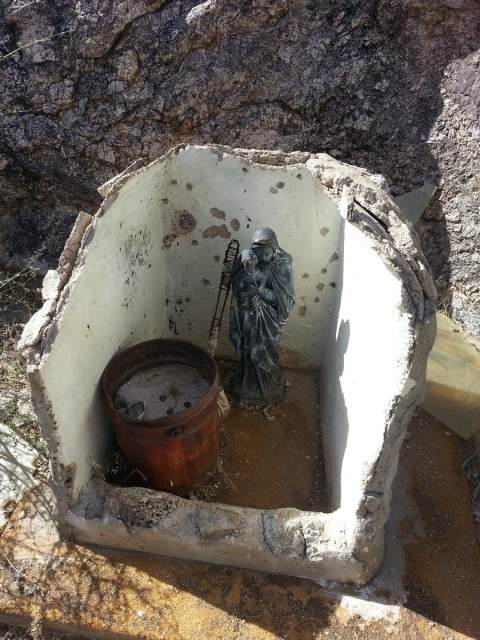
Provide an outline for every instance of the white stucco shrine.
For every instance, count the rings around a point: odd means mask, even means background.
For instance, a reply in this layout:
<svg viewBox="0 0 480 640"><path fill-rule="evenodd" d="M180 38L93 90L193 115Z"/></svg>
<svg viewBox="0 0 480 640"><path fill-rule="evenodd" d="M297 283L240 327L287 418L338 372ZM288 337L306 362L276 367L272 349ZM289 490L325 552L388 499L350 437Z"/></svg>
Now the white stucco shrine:
<svg viewBox="0 0 480 640"><path fill-rule="evenodd" d="M20 346L27 350L33 402L49 451L54 489L59 509L59 522L63 535L81 542L325 580L365 582L378 570L383 558L384 532L399 452L410 417L424 394L426 363L435 333L435 289L415 232L391 198L384 179L325 155L181 145L146 167L140 161L100 189L105 200L95 216L80 214L56 271L48 272L44 286L44 306L26 326ZM106 466L113 444L112 432L100 402L99 380L113 354L146 339L175 336L205 347L217 293L221 262L230 238L247 247L256 228L273 227L283 248L293 256L297 303L284 332L281 366L305 370L320 370L320 403L318 412L330 498L328 513L289 508L266 510L197 501L138 487L125 488L108 484L99 471ZM219 343L218 355L226 359L234 357L226 326Z"/></svg>

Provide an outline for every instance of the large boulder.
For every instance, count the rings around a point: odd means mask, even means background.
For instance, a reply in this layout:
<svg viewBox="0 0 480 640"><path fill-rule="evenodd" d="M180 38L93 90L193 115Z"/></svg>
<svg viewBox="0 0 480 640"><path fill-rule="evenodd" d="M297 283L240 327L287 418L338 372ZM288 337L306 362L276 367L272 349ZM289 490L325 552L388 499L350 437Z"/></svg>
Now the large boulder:
<svg viewBox="0 0 480 640"><path fill-rule="evenodd" d="M394 196L430 182L441 187L418 227L444 303L475 337L480 338L480 277L478 183L478 125L480 14L477 0L373 0L340 4L332 0L320 3L309 0L196 1L118 0L43 3L0 0L0 129L0 261L13 267L43 249L37 259L44 269L54 265L79 209L93 214L100 202L96 187L126 168L137 157L152 161L177 142L216 143L241 147L326 152L337 158L384 175Z"/></svg>

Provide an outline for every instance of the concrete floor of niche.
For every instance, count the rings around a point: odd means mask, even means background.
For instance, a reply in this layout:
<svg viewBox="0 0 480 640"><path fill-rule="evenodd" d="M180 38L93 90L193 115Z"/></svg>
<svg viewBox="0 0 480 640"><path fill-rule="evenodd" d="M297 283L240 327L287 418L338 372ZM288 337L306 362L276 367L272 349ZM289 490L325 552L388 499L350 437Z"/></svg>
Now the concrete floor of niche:
<svg viewBox="0 0 480 640"><path fill-rule="evenodd" d="M70 638L140 638L148 640L298 640L327 638L340 640L398 638L403 640L480 638L480 610L477 603L480 590L480 556L463 462L461 439L424 411L418 409L408 428L409 436L402 447L397 475L394 483L391 515L387 524L385 560L380 571L368 585L361 587L318 583L314 581L172 559L82 546L61 541L52 523L53 500L46 486L40 486L28 493L18 505L0 539L0 624L29 625L32 619L43 622L44 631L68 634Z"/></svg>
<svg viewBox="0 0 480 640"><path fill-rule="evenodd" d="M290 507L308 511L328 511L328 500L318 412L320 399L318 386L319 372L287 369L283 372L289 386L282 403L276 407L260 408L240 406L234 403L221 428L221 438L217 464L214 470L202 483L208 490L200 491L200 497L205 500L234 505L262 509L272 509ZM228 370L228 365L220 364L221 374ZM228 373L225 378L228 382Z"/></svg>

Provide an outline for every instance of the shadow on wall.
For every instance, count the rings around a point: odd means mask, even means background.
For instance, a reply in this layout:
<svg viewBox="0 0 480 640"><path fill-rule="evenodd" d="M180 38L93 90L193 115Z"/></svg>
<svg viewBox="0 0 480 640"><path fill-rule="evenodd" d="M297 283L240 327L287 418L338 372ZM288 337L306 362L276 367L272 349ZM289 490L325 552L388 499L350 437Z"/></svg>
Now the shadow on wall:
<svg viewBox="0 0 480 640"><path fill-rule="evenodd" d="M338 245L338 251L339 259L336 266L335 278L337 295L335 308L329 326L329 332L324 353L324 361L321 368L320 385L321 402L325 403L324 399L328 398L329 403L333 408L332 414L328 416L322 416L321 422L322 430L321 434L326 472L329 512L333 512L341 506L341 484L343 460L348 440L349 428L348 412L341 384L341 378L344 367L344 356L347 351L350 337L350 322L342 319L339 324L340 311L344 286L345 236L345 222L342 217ZM334 418L336 426L335 433L333 433L331 422Z"/></svg>
<svg viewBox="0 0 480 640"><path fill-rule="evenodd" d="M338 471L335 476L336 480L335 485L331 487L332 491L331 496L331 503L330 507L332 511L341 506L342 496L342 470L344 462L344 457L348 440L349 428L348 410L345 401L345 396L342 387L341 378L344 368L344 358L348 348L350 337L350 321L342 319L338 328L336 340L338 346L337 355L337 369L334 374L339 378L336 404L338 420L337 425L342 427L342 432L338 428L335 435L335 444L340 460ZM331 482L332 476L329 476Z"/></svg>

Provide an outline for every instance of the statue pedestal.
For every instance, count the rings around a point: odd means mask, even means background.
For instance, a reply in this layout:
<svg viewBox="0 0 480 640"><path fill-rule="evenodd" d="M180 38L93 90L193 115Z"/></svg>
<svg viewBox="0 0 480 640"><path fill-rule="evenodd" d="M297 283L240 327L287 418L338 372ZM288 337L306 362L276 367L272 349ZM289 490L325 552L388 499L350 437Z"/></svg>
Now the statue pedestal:
<svg viewBox="0 0 480 640"><path fill-rule="evenodd" d="M228 390L234 400L243 405L266 407L267 406L279 404L283 399L285 392L285 377L279 369L269 375L269 389L265 391L261 391L256 385L252 384L245 380L245 376L240 371L235 375L230 384Z"/></svg>

